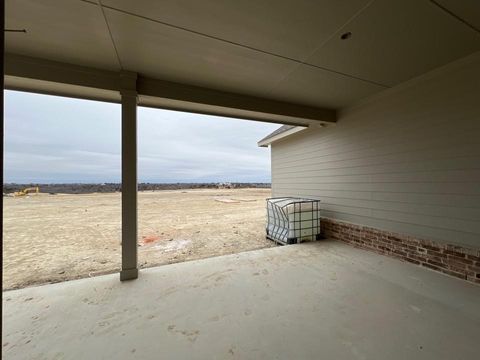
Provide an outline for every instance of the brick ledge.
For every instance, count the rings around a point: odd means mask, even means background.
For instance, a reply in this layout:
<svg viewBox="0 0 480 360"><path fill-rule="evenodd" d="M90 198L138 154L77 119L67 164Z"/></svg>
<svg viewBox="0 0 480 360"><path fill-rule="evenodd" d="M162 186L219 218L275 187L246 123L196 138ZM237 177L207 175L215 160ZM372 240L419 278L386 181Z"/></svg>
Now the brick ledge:
<svg viewBox="0 0 480 360"><path fill-rule="evenodd" d="M345 242L355 246L399 259L433 270L440 272L478 284L480 284L480 249L473 249L451 244L441 244L432 240L428 240L386 231L366 226L359 225L321 217L321 231L324 236Z"/></svg>

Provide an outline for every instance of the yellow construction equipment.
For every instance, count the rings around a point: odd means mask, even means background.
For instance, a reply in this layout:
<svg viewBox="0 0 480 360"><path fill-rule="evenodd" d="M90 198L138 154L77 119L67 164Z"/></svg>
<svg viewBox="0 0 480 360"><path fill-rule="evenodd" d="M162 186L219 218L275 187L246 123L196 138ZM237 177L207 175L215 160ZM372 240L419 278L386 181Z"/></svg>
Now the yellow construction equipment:
<svg viewBox="0 0 480 360"><path fill-rule="evenodd" d="M39 188L38 186L36 187L32 187L26 188L22 190L16 192L15 191L13 195L16 196L25 196L25 195L33 193L38 194L39 192Z"/></svg>

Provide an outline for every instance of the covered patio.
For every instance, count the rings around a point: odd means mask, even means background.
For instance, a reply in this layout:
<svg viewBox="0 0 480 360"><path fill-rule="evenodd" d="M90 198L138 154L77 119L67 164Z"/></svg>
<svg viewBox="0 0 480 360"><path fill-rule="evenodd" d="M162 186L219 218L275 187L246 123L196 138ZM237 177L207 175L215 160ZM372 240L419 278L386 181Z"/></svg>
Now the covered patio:
<svg viewBox="0 0 480 360"><path fill-rule="evenodd" d="M478 134L478 83L473 83L480 70L480 15L478 1L421 0L284 1L241 1L7 0L6 5L4 68L5 89L111 102L121 104L122 146L122 267L120 275L110 275L5 292L2 348L5 359L320 359L472 359L478 357L480 322L479 203ZM309 175L298 187L304 197L316 191L333 202L321 216L381 229L387 238L393 232L406 233L405 237L431 235L430 251L445 257L425 260L430 267L439 269L444 260L462 267L471 283L332 240L260 250L143 270L138 267L137 170L137 106L175 110L306 127L310 137L296 149L285 143L285 158L294 167L303 163ZM363 151L371 172L358 173L357 180L342 181L324 174L331 164L339 177L351 176L358 162L358 144L367 147ZM383 155L401 132L418 135L415 150L428 154L410 166L414 158L408 139L396 146L398 154ZM449 128L435 139L439 144L423 144L425 127L433 137L438 121ZM280 187L287 197L298 177L292 169ZM319 167L318 153L302 157L312 146L333 156ZM416 86L419 76L431 82L432 89L440 88L441 97L432 98L433 91ZM458 155L443 146L451 137L469 146L456 146ZM407 94L408 108L399 100L398 89ZM341 240L352 240L358 231L350 229ZM449 103L448 112L436 113L439 104ZM373 100L374 105L369 113L359 106ZM338 134L324 136L323 129L340 129ZM370 146L380 138L388 144L381 148ZM281 163L280 174L289 173ZM366 240L358 237L357 246Z"/></svg>

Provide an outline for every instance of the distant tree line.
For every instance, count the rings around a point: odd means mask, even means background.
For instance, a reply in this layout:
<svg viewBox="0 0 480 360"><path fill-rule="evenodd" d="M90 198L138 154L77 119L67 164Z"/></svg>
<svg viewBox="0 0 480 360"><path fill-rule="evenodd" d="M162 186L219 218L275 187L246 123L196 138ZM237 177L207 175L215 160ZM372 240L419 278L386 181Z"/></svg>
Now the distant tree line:
<svg viewBox="0 0 480 360"><path fill-rule="evenodd" d="M71 194L100 193L104 193L121 192L121 184L117 183L87 184L48 184L32 183L24 184L10 183L8 184L4 184L3 190L4 194L12 193L21 190L25 188L38 186L41 193L48 193L52 194L61 193ZM156 191L165 190L215 188L271 188L271 183L249 183L229 182L215 183L138 183L138 191Z"/></svg>

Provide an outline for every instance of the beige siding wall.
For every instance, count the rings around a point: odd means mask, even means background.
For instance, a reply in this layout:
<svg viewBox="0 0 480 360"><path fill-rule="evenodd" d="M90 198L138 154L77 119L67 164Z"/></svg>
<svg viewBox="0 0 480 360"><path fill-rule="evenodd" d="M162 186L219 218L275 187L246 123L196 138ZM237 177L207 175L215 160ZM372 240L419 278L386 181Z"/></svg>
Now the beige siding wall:
<svg viewBox="0 0 480 360"><path fill-rule="evenodd" d="M323 216L335 219L429 239L480 248L480 53L467 58L390 90L356 107L342 111L337 125L325 128L309 129L272 144L272 188L274 196L301 196L322 199Z"/></svg>

